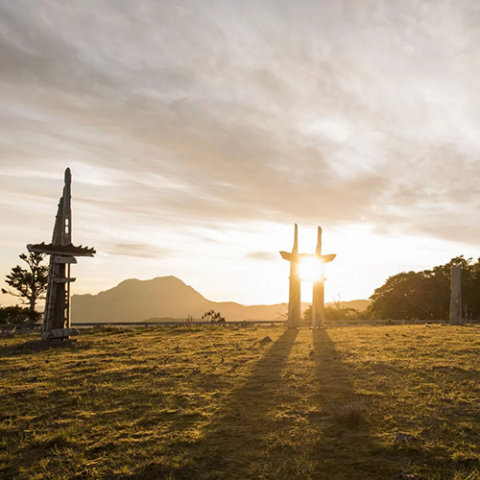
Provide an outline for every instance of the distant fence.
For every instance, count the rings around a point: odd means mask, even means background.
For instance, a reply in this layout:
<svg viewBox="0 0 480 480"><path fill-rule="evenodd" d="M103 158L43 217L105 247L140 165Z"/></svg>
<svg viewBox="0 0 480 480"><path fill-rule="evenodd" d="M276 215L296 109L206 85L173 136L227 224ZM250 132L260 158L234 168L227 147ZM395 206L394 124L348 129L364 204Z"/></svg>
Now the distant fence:
<svg viewBox="0 0 480 480"><path fill-rule="evenodd" d="M189 322L182 320L173 321L121 322L101 322L73 323L72 327L79 329L98 327L119 327L134 328L147 327L170 326L218 326L222 327L239 326L243 326L247 327L252 325L265 326L271 326L286 325L286 320L258 320L218 322L198 321ZM432 320L334 320L326 321L326 328L365 326L411 325L432 324L448 324L448 320L442 320L438 319ZM41 330L41 325L29 326L22 324L0 325L0 334L8 334L9 330L18 333L36 332ZM310 327L309 323L305 322L301 326ZM467 323L478 323L478 321L471 321Z"/></svg>
<svg viewBox="0 0 480 480"><path fill-rule="evenodd" d="M326 327L331 328L353 326L378 326L401 325L413 325L436 324L448 324L448 320L441 320L437 319L433 320L382 320L377 319L373 320L334 320L326 321Z"/></svg>
<svg viewBox="0 0 480 480"><path fill-rule="evenodd" d="M162 326L198 326L202 325L219 326L246 325L278 325L285 324L286 320L275 320L267 321L263 320L257 321L232 321L220 322L198 321L189 322L180 320L179 321L175 321L129 322L113 322L115 323L103 322L73 323L72 327L76 328L97 327L103 326L104 327L112 326L123 327L139 327Z"/></svg>
<svg viewBox="0 0 480 480"><path fill-rule="evenodd" d="M71 326L77 328L102 327L116 326L114 327L142 327L165 326L200 326L204 325L229 327L230 326L248 326L252 325L269 326L286 325L286 320L259 320L237 321L228 321L219 323L202 321L187 322L181 320L177 321L173 321L155 322L116 322L112 323L104 322L75 323ZM428 320L336 320L326 321L326 328L346 327L355 326L375 326L429 324L448 324L448 320L433 319ZM310 323L305 322L300 326L309 327Z"/></svg>

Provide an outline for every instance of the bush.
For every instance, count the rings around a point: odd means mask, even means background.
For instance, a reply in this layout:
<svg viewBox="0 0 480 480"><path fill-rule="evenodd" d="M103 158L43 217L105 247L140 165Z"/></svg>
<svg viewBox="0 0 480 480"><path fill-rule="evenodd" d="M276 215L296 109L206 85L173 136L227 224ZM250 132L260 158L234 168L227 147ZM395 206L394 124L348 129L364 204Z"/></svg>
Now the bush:
<svg viewBox="0 0 480 480"><path fill-rule="evenodd" d="M32 315L30 309L16 305L17 306L0 307L0 324L19 324L28 323L30 320ZM41 314L35 311L35 323L41 321Z"/></svg>
<svg viewBox="0 0 480 480"><path fill-rule="evenodd" d="M338 305L334 306L325 306L325 320L351 320L364 319L365 315L353 308L349 307L342 307ZM310 305L305 311L303 315L303 321L310 323L312 319L312 306Z"/></svg>
<svg viewBox="0 0 480 480"><path fill-rule="evenodd" d="M212 323L225 323L225 318L221 316L222 315L218 312L213 311L215 310L211 310L207 312L202 316L202 320L211 322Z"/></svg>
<svg viewBox="0 0 480 480"><path fill-rule="evenodd" d="M355 428L359 426L363 422L364 418L365 402L362 400L358 400L351 403L342 405L331 405L328 407L328 411L336 423L344 425L351 428Z"/></svg>

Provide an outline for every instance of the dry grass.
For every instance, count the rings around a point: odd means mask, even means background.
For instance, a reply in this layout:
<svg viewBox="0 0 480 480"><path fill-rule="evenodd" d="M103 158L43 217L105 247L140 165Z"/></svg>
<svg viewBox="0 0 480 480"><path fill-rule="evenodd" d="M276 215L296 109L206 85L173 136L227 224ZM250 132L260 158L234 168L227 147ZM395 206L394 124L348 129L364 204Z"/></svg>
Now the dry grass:
<svg viewBox="0 0 480 480"><path fill-rule="evenodd" d="M226 328L193 326L148 328L135 330L100 330L82 333L76 348L33 352L18 348L28 337L0 339L0 415L0 478L37 479L97 478L190 480L229 479L335 479L340 480L414 478L434 480L470 480L479 478L480 454L480 411L478 405L480 389L480 327L416 326L360 327L314 331L307 329L289 332L281 328ZM263 346L259 341L268 335L274 341Z"/></svg>
<svg viewBox="0 0 480 480"><path fill-rule="evenodd" d="M336 423L344 425L351 428L358 428L364 421L365 402L360 399L347 404L340 405L336 404L329 405L326 409Z"/></svg>

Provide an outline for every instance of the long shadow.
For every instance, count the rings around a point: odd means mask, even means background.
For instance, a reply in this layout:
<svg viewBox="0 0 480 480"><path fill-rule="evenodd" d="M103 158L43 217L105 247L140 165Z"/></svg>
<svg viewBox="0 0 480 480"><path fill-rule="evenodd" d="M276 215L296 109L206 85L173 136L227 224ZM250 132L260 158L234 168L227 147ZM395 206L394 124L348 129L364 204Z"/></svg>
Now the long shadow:
<svg viewBox="0 0 480 480"><path fill-rule="evenodd" d="M253 466L258 460L259 453L266 449L274 420L272 414L277 404L281 401L283 394L283 384L281 376L293 345L298 334L298 330L287 329L256 364L253 371L242 386L232 393L220 418L211 425L201 442L199 452L193 452L194 475L187 478L235 478L239 471L249 471L249 465Z"/></svg>
<svg viewBox="0 0 480 480"><path fill-rule="evenodd" d="M322 414L312 419L312 430L317 436L317 441L313 444L308 456L315 459L311 473L311 478L343 480L384 480L388 478L418 479L423 478L455 479L455 472L463 471L467 479L466 472L479 472L480 462L475 458L467 458L467 463L456 462L440 449L433 446L423 447L421 442L401 442L384 446L374 437L385 432L376 408L375 399L366 402L356 392L352 379L354 374L353 368L343 361L327 331L323 330L314 330L313 337L317 392L314 398ZM364 418L358 424L354 421L359 415ZM408 473L413 471L421 474ZM477 478L473 475L467 478ZM415 411L414 404L411 412Z"/></svg>
<svg viewBox="0 0 480 480"><path fill-rule="evenodd" d="M193 443L174 443L164 451L165 458L159 456L128 479L215 480L225 479L314 480L318 479L351 480L381 480L398 478L409 479L418 478L410 472L447 472L451 465L439 462L439 458L418 445L403 444L399 445L384 441L383 414L377 411L376 397L367 401L357 393L354 383L355 374L361 375L361 368L345 361L326 330L313 330L313 351L308 352L308 343L303 340L311 334L303 329L301 334L303 338L292 353L298 330L286 330L257 362L248 376L226 399L220 412L203 430L203 435ZM369 390L376 390L377 386L373 384ZM454 478L450 475L437 478Z"/></svg>
<svg viewBox="0 0 480 480"><path fill-rule="evenodd" d="M357 394L352 379L353 373L342 359L327 331L314 329L313 334L316 392L314 400L319 408L319 416L312 419L312 429L318 435L317 440L312 446L311 455L313 460L312 478L339 479L351 480L368 478L370 480L392 478L397 478L402 468L397 460L388 458L372 437L368 422L368 409L372 407Z"/></svg>
<svg viewBox="0 0 480 480"><path fill-rule="evenodd" d="M242 385L235 390L228 399L218 418L207 427L204 435L195 446L187 448L180 454L189 458L181 467L167 473L160 464L151 464L143 471L130 478L168 478L169 475L176 480L258 478L258 475L249 476L249 468L258 468L258 457L267 447L272 432L273 412L277 404L282 401L283 391L282 373L299 330L288 329L280 336L256 364L253 371Z"/></svg>

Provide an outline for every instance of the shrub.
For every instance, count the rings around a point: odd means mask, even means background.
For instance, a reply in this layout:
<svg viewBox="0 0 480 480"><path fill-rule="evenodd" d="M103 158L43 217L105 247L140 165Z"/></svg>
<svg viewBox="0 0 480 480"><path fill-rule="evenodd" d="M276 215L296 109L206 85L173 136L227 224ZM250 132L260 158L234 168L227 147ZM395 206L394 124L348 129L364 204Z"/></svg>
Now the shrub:
<svg viewBox="0 0 480 480"><path fill-rule="evenodd" d="M358 400L351 403L342 405L334 404L330 405L327 409L335 423L342 424L346 426L351 428L355 428L359 426L364 420L365 402L362 400Z"/></svg>
<svg viewBox="0 0 480 480"><path fill-rule="evenodd" d="M223 323L226 321L224 317L222 317L220 313L213 310L211 310L207 312L202 316L202 320L211 322L212 323Z"/></svg>
<svg viewBox="0 0 480 480"><path fill-rule="evenodd" d="M20 324L29 322L31 318L31 313L30 309L18 305L14 306L0 307L0 324ZM41 317L41 313L35 312L35 322L40 321Z"/></svg>

